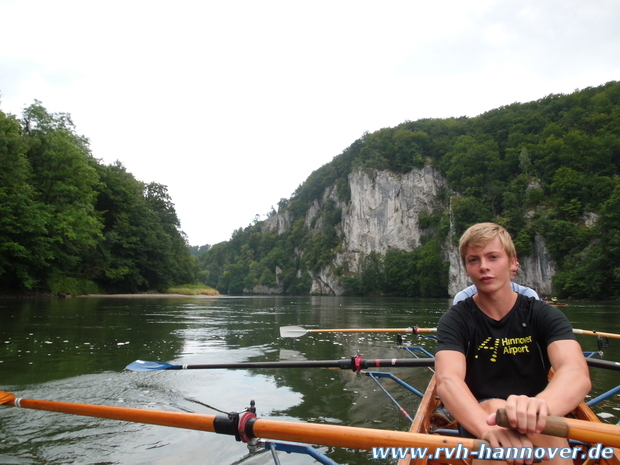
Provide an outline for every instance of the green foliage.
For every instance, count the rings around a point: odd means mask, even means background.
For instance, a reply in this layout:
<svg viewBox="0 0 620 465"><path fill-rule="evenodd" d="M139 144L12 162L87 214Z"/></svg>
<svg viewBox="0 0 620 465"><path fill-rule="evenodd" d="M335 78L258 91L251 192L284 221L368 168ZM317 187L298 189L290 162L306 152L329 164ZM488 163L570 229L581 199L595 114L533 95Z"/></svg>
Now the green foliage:
<svg viewBox="0 0 620 465"><path fill-rule="evenodd" d="M31 183L32 171L26 155L27 147L21 136L19 122L13 117L0 112L0 275L3 284L0 288L6 291L13 289L32 289L39 284L42 272L52 257L50 239L47 235L47 227L51 217L48 207L37 199L37 194Z"/></svg>
<svg viewBox="0 0 620 465"><path fill-rule="evenodd" d="M96 161L91 157L87 140L75 134L73 125L69 116L65 114L50 114L37 102L24 110L24 138L27 145L27 157L32 168L32 183L37 190L38 200L45 204L51 216L47 226L53 260L52 267L61 272L69 272L80 266L82 251L94 248L101 236L102 224L100 216L93 206L96 199L99 180L95 167Z"/></svg>
<svg viewBox="0 0 620 465"><path fill-rule="evenodd" d="M342 282L348 294L363 295L381 294L411 297L446 297L449 265L442 257L441 247L438 241L432 239L427 241L417 248L410 252L391 249L383 256L377 252L372 252L367 255L362 254L360 258L357 273L343 278Z"/></svg>
<svg viewBox="0 0 620 465"><path fill-rule="evenodd" d="M477 197L454 197L452 200L452 213L454 220L454 236L458 239L468 227L476 223L481 222L491 221L493 216L487 204Z"/></svg>
<svg viewBox="0 0 620 465"><path fill-rule="evenodd" d="M366 255L361 253L358 268L358 273L353 276L347 276L342 279L343 285L349 294L362 295L374 294L381 295L385 290L386 285L385 280L384 258L380 253L373 251Z"/></svg>
<svg viewBox="0 0 620 465"><path fill-rule="evenodd" d="M618 184L608 200L601 206L601 217L596 227L598 239L582 250L578 250L566 258L564 266L556 276L554 284L563 295L577 298L620 299L620 186Z"/></svg>
<svg viewBox="0 0 620 465"><path fill-rule="evenodd" d="M202 246L190 246L188 249L190 253L190 255L197 257L201 255L210 249L211 245L207 244L206 244Z"/></svg>
<svg viewBox="0 0 620 465"><path fill-rule="evenodd" d="M253 286L259 284L273 287L280 285L284 294L308 294L311 286L311 278L307 271L306 260L297 256L294 251L298 245L312 237L309 230L305 226L302 218L295 222L291 231L280 235L273 232L260 232L264 222L259 222L242 229L235 231L230 241L215 245L198 258L198 264L204 275L206 284L225 294L239 294L252 291Z"/></svg>
<svg viewBox="0 0 620 465"><path fill-rule="evenodd" d="M98 294L101 292L99 287L93 282L89 280L82 279L58 275L52 275L48 280L47 284L50 291L52 293L59 296L73 296L89 294Z"/></svg>
<svg viewBox="0 0 620 465"><path fill-rule="evenodd" d="M164 291L176 283L196 282L197 265L194 257L190 255L184 236L178 229L178 219L166 187L155 183L146 185L136 180L119 162L113 165L99 167L100 177L104 186L101 190L96 206L98 211L103 211L104 226L103 238L97 251L90 256L93 273L97 282L106 289L112 292L142 292L148 290Z"/></svg>
<svg viewBox="0 0 620 465"><path fill-rule="evenodd" d="M179 282L194 282L197 278L197 264L190 255L171 200L164 185L139 183L119 163L109 166L102 165L90 155L88 139L77 135L69 114L50 114L38 101L24 110L22 121L0 112L0 272L3 292L17 292L30 289L66 295L99 292L129 292L164 289L171 284Z"/></svg>

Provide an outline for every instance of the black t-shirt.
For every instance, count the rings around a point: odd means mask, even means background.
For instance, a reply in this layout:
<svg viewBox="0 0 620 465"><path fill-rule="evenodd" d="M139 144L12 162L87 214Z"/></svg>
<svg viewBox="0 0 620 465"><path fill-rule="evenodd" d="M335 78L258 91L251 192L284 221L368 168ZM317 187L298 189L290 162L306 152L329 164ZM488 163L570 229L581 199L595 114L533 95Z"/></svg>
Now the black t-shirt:
<svg viewBox="0 0 620 465"><path fill-rule="evenodd" d="M472 298L459 302L441 317L438 325L437 338L437 350L454 350L465 354L467 366L465 381L475 397L479 400L494 398L506 399L509 395L526 395L532 397L543 391L548 382L547 374L551 366L547 352L547 346L556 340L575 339L570 323L565 315L558 309L533 298L518 295L515 305L507 315L500 321L493 320L479 309Z"/></svg>

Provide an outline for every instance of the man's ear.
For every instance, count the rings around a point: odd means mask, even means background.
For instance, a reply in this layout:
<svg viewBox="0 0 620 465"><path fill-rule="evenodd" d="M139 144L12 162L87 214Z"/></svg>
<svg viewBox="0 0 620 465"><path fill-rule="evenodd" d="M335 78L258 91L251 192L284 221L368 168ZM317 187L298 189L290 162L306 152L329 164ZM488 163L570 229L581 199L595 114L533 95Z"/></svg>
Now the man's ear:
<svg viewBox="0 0 620 465"><path fill-rule="evenodd" d="M517 257L516 256L512 258L510 266L510 271L515 274L516 274L518 270L519 264Z"/></svg>

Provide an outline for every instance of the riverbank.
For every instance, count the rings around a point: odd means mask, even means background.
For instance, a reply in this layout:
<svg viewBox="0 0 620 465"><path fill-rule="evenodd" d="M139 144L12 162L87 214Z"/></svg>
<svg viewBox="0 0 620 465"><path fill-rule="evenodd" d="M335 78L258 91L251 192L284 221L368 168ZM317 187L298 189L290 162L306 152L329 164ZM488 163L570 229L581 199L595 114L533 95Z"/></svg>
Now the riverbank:
<svg viewBox="0 0 620 465"><path fill-rule="evenodd" d="M158 293L153 291L141 293L129 294L82 294L78 295L64 294L56 294L48 292L26 292L15 294L0 294L0 298L59 298L84 297L119 297L123 298L140 297L153 297L157 298L162 297L168 298L173 297L204 296L212 297L221 295L217 290L207 286L198 284L189 284L187 285L182 285L170 288L164 293Z"/></svg>
<svg viewBox="0 0 620 465"><path fill-rule="evenodd" d="M220 294L210 295L212 294L190 294L168 293L144 293L142 294L92 294L76 296L76 298L145 298L179 298L196 297L201 298L224 297Z"/></svg>

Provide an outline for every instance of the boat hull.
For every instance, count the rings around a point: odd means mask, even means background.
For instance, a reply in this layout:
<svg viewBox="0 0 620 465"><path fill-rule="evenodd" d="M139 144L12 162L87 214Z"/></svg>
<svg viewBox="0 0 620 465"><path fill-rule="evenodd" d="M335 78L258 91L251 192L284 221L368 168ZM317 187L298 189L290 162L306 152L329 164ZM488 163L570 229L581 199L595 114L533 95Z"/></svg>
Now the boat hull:
<svg viewBox="0 0 620 465"><path fill-rule="evenodd" d="M432 435L440 433L443 434L447 431L452 431L456 429L456 424L452 423L439 425L437 422L443 420L443 416L438 416L434 413L441 404L436 392L436 382L434 376L428 386L417 412L409 432L430 434ZM417 458L413 459L409 457L399 461L397 465L440 465L444 464L467 465L471 464L471 459L455 458L450 459L442 458L436 459L427 457L421 458ZM609 459L588 459L584 460L580 458L574 460L575 465L620 465L620 449L614 449L614 455ZM581 403L572 413L576 419L599 423L601 422L597 415L593 412L587 404ZM497 460L497 464L506 463ZM589 448L595 444L589 444Z"/></svg>

